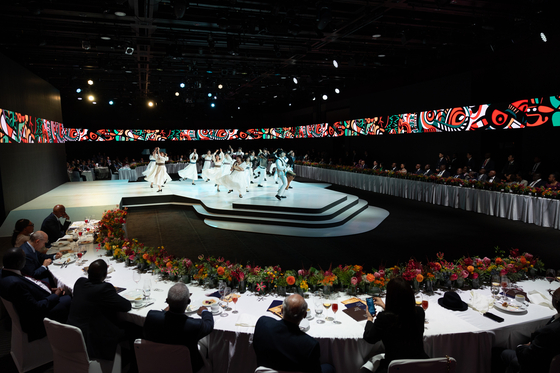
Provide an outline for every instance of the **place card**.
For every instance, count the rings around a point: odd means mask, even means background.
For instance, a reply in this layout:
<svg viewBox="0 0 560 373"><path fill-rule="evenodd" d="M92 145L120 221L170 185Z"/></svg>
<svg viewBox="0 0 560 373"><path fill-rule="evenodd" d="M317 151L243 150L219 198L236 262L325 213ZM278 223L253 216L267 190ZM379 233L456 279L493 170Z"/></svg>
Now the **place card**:
<svg viewBox="0 0 560 373"><path fill-rule="evenodd" d="M282 307L283 301L278 300L274 300L271 304L267 310L268 311L282 318Z"/></svg>
<svg viewBox="0 0 560 373"><path fill-rule="evenodd" d="M358 306L350 308L348 308L343 310L344 314L345 313L355 320L359 322L362 321L367 320L367 314L364 309Z"/></svg>
<svg viewBox="0 0 560 373"><path fill-rule="evenodd" d="M356 297L353 297L349 299L341 302L341 303L345 305L347 309L351 308L358 307L364 310L367 308L367 305L365 301L360 299Z"/></svg>

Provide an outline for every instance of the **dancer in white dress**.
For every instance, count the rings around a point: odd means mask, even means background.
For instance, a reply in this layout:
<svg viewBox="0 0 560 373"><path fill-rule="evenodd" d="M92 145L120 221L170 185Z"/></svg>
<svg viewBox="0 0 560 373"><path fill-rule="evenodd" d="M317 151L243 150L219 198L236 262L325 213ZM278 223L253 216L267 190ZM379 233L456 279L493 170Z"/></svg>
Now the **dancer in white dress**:
<svg viewBox="0 0 560 373"><path fill-rule="evenodd" d="M275 197L279 200L286 197L283 195L287 186L286 169L287 165L285 159L285 153L282 149L278 149L276 153L278 157L276 161L276 169L278 176L282 182L282 184Z"/></svg>
<svg viewBox="0 0 560 373"><path fill-rule="evenodd" d="M149 175L150 175L155 172L156 166L156 161L155 154L156 156L156 151L155 148L152 154L150 154L149 159L150 161L148 165L146 170L142 172L142 174L145 178L145 180L147 180ZM152 181L150 187L153 188L153 183Z"/></svg>
<svg viewBox="0 0 560 373"><path fill-rule="evenodd" d="M213 166L211 165L212 161L212 157L213 158L212 154L210 150L209 151L208 149L207 154L201 156L201 157L203 160L203 166L202 171L209 169Z"/></svg>
<svg viewBox="0 0 560 373"><path fill-rule="evenodd" d="M198 179L197 166L198 154L196 153L196 149L194 149L192 153L189 156L189 164L183 169L178 172L181 181L185 179L191 179L192 181L192 185L195 185L194 181Z"/></svg>
<svg viewBox="0 0 560 373"><path fill-rule="evenodd" d="M245 169L246 179L246 192L249 192L248 186L249 188L250 183L252 183L252 178L253 174L252 169L252 162L249 155L245 155L244 161L242 165Z"/></svg>
<svg viewBox="0 0 560 373"><path fill-rule="evenodd" d="M233 160L230 153L232 152L228 151L227 151L223 158L222 175L223 176L229 175L231 172L231 166L233 162Z"/></svg>
<svg viewBox="0 0 560 373"><path fill-rule="evenodd" d="M155 154L156 162L156 167L155 171L153 175L149 175L148 181L152 182L158 186L158 192L162 192L162 187L165 182L171 180L166 170L165 163L168 159L165 153L160 153L159 148L156 148L156 156Z"/></svg>
<svg viewBox="0 0 560 373"><path fill-rule="evenodd" d="M202 171L202 176L207 182L211 180L216 180L222 176L222 165L223 153L220 149L215 151L215 152L212 156L212 161L214 162L214 166L212 168L204 169ZM218 151L220 152L218 155ZM219 192L219 185L218 190Z"/></svg>
<svg viewBox="0 0 560 373"><path fill-rule="evenodd" d="M215 182L219 185L222 185L229 189L228 194L236 190L239 192L239 198L243 198L242 192L246 190L246 178L245 169L242 158L239 156L237 156L236 161L231 168L231 174L221 177Z"/></svg>

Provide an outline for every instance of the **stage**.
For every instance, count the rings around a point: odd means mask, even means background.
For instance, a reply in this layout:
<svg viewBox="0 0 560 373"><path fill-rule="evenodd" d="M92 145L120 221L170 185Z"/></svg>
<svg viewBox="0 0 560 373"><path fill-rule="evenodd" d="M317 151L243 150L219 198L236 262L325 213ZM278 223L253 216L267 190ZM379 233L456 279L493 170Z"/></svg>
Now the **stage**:
<svg viewBox="0 0 560 373"><path fill-rule="evenodd" d="M191 181L169 181L160 194L146 182L129 182L125 180L109 180L85 182L68 182L38 197L11 211L0 229L0 237L11 236L16 220L23 218L30 219L38 230L44 218L49 215L55 204L63 204L71 220L82 220L87 216L96 219L100 219L104 211L117 207L126 207L130 209L162 205L179 205L192 206L200 218L209 226L219 229L239 231L252 231L265 234L306 237L337 237L364 233L374 229L390 214L386 210L371 206L365 201L353 195L326 189L330 184L292 182L293 188L285 193L286 197L280 201L275 198L278 185L272 181L266 182L262 188L253 183L241 199L235 191L228 194L224 188L217 192L213 182L205 182L199 179L192 186Z"/></svg>

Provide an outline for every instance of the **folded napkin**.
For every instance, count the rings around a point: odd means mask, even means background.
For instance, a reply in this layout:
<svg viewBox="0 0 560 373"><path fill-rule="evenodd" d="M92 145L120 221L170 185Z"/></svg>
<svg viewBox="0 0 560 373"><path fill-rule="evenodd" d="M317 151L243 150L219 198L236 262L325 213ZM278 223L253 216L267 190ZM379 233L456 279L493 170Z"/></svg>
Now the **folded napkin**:
<svg viewBox="0 0 560 373"><path fill-rule="evenodd" d="M552 305L552 297L547 293L542 293L536 290L531 290L527 295L527 296L531 302L531 303L550 308L550 309L554 310L554 307Z"/></svg>
<svg viewBox="0 0 560 373"><path fill-rule="evenodd" d="M492 298L488 297L485 296L477 292L471 291L471 300L466 304L470 307L475 310L479 312L484 313L488 312L489 308L494 304L494 300Z"/></svg>
<svg viewBox="0 0 560 373"><path fill-rule="evenodd" d="M221 297L220 293L218 292L220 291L215 291L217 292L206 294L205 295L205 296L210 297L215 297L220 299Z"/></svg>
<svg viewBox="0 0 560 373"><path fill-rule="evenodd" d="M256 316L248 314L242 313L244 314L240 314L235 324L236 326L247 327L253 327L255 326L258 319Z"/></svg>

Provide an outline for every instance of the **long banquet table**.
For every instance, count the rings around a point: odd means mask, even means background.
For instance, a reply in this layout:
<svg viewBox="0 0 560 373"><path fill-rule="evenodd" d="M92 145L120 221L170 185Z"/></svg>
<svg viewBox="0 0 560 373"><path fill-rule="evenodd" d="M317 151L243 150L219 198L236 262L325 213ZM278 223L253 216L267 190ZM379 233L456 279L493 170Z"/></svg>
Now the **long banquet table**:
<svg viewBox="0 0 560 373"><path fill-rule="evenodd" d="M432 357L449 355L457 359L459 372L490 372L491 347L495 346L512 348L528 339L532 331L545 324L555 312L546 307L531 304L524 315L509 314L496 310L491 310L506 320L502 323L496 323L470 308L464 312L450 311L438 305L437 299L442 295L429 296L429 307L426 313L429 322L426 326L424 338L425 351ZM253 327L236 326L239 317L250 315L254 320L263 315L274 317L267 309L275 297L270 295L261 298L248 292L242 294L237 304L239 314L228 313L228 317L215 316L215 329L205 340L209 347L209 354L206 371L211 372L253 373L256 367L256 359L252 346ZM315 319L311 320L308 334L317 339L321 347L321 361L333 364L337 372L357 372L366 359L382 351L382 344L370 345L362 340L365 321L357 322L342 312L343 306L340 302L351 297L340 292L331 302L339 301L340 310L336 316L342 323L338 325L328 322L319 325ZM133 268L104 256L106 250L98 250L94 244L84 245L87 251L83 258L87 260L86 265L102 257L115 269L106 281L129 290L141 288L145 279L150 279L152 284L151 298L155 301L151 306L121 314L124 319L142 326L149 309L161 310L166 307L165 301L167 292L174 282L159 280L150 274L143 274L138 286L132 279ZM51 264L50 269L58 278L71 287L79 277L85 276L81 266L73 263L64 268ZM205 289L197 285L189 284L193 307L199 306L215 289ZM545 280L523 281L519 284L526 291L537 289L542 292L551 287ZM470 298L470 291L459 291L460 296L467 302ZM314 294L308 301L309 308L314 311ZM490 297L490 289L477 290L478 292ZM557 288L560 284L552 283L552 289Z"/></svg>
<svg viewBox="0 0 560 373"><path fill-rule="evenodd" d="M306 166L296 165L295 170L296 174L307 178L384 194L461 209L533 224L560 229L560 200L546 198L470 188L386 177Z"/></svg>

